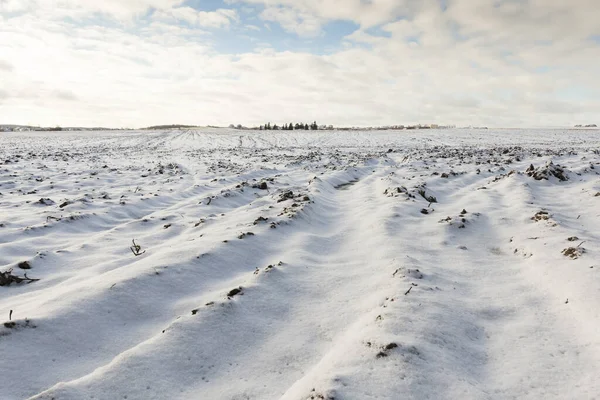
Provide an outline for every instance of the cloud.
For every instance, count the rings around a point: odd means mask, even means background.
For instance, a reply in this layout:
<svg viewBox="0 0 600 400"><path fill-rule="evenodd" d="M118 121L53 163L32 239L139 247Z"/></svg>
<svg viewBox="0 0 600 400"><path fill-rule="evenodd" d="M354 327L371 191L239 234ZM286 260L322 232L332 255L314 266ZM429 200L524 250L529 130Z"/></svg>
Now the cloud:
<svg viewBox="0 0 600 400"><path fill-rule="evenodd" d="M10 72L14 69L12 65L8 62L0 59L0 71Z"/></svg>
<svg viewBox="0 0 600 400"><path fill-rule="evenodd" d="M582 39L599 30L597 22L598 16L596 0L575 0L567 2L560 0L532 0L516 2L503 0L499 2L466 0L453 0L449 2L447 11L448 17L454 19L460 27L460 32L466 36L486 35L495 40L508 39L512 40L521 39L527 41Z"/></svg>
<svg viewBox="0 0 600 400"><path fill-rule="evenodd" d="M16 13L26 11L34 7L35 1L33 0L4 0L0 2L0 14L5 13Z"/></svg>
<svg viewBox="0 0 600 400"><path fill-rule="evenodd" d="M59 0L50 6L57 13L61 11L65 12L76 13L80 15L86 15L96 13L100 13L120 19L128 19L135 16L143 15L152 9L161 10L168 10L183 3L185 0L104 0L100 1L88 0ZM45 0L36 0L38 6L44 6Z"/></svg>
<svg viewBox="0 0 600 400"><path fill-rule="evenodd" d="M12 13L30 13L38 16L44 19L60 19L66 17L77 19L97 16L99 15L117 20L123 22L127 22L131 20L145 15L153 10L169 10L181 4L186 0L104 0L100 1L90 0L0 0L0 15Z"/></svg>
<svg viewBox="0 0 600 400"><path fill-rule="evenodd" d="M246 0L232 3L232 7L250 5L245 12L224 8L213 11L200 11L173 0L115 1L102 2L57 0L51 9L40 0L5 3L1 5L38 4L41 9L23 9L16 15L0 12L0 55L0 79L10 71L11 79L2 80L3 101L1 114L13 116L20 123L75 125L141 126L174 122L194 124L253 124L310 120L339 125L371 125L405 123L447 123L496 126L535 125L569 125L580 121L600 122L600 79L596 67L600 46L589 38L600 34L595 22L595 0L541 1L447 0L444 9L437 0ZM353 21L360 27L323 55L285 45L290 38L310 39L318 49L331 37L327 23L338 20ZM242 33L254 47L228 55L219 46L220 41L238 41ZM261 20L280 25L291 34L277 38L266 28L256 33L252 27ZM87 24L82 16L100 13L111 22ZM67 22L61 15L71 15L78 23Z"/></svg>
<svg viewBox="0 0 600 400"><path fill-rule="evenodd" d="M372 0L368 1L360 0L237 0L235 1L251 4L263 5L267 9L284 9L280 13L291 11L297 15L311 16L312 19L324 21L339 20L346 20L355 22L364 27L369 27L378 25L392 21L400 16L409 15L419 8L420 0Z"/></svg>
<svg viewBox="0 0 600 400"><path fill-rule="evenodd" d="M224 28L229 27L231 23L239 21L239 17L236 10L230 9L219 9L215 11L199 11L189 7L178 7L165 10L158 10L153 14L153 18L157 20L174 21L184 21L190 24L207 28Z"/></svg>
<svg viewBox="0 0 600 400"><path fill-rule="evenodd" d="M52 97L62 100L70 101L74 101L78 100L77 96L72 92L70 90L56 89L51 93Z"/></svg>
<svg viewBox="0 0 600 400"><path fill-rule="evenodd" d="M316 17L310 14L306 14L292 8L278 7L267 7L260 15L261 18L266 21L277 22L287 31L292 32L300 36L313 36L317 35L321 32L321 28L323 21Z"/></svg>

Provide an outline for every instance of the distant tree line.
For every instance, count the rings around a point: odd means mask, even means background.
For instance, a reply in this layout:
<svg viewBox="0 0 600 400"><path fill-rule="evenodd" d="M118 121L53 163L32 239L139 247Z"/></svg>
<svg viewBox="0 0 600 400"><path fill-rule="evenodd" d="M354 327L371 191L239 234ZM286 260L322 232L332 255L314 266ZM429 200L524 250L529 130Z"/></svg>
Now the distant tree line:
<svg viewBox="0 0 600 400"><path fill-rule="evenodd" d="M42 128L39 130L43 131L62 131L63 129L62 127L56 126L58 127L54 127Z"/></svg>
<svg viewBox="0 0 600 400"><path fill-rule="evenodd" d="M192 128L196 126L190 125L172 124L170 125L159 125L147 127L141 129L148 130L152 130L171 129Z"/></svg>
<svg viewBox="0 0 600 400"><path fill-rule="evenodd" d="M318 130L318 125L315 120L312 124L300 123L291 123L282 125L281 127L276 124L273 125L269 122L264 125L261 125L259 129L262 130Z"/></svg>

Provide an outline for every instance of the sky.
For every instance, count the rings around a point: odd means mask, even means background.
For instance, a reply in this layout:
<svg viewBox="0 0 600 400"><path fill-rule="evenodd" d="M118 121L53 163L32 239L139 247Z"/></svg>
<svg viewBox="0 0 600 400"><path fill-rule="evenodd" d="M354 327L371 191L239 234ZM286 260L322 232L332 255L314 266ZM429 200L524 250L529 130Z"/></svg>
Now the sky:
<svg viewBox="0 0 600 400"><path fill-rule="evenodd" d="M368 126L427 123L504 127L568 126L600 122L600 5L597 0L140 0L0 0L0 123L49 126L96 126L133 128L161 124L220 125L239 124L250 126L271 122L312 121L339 126Z"/></svg>

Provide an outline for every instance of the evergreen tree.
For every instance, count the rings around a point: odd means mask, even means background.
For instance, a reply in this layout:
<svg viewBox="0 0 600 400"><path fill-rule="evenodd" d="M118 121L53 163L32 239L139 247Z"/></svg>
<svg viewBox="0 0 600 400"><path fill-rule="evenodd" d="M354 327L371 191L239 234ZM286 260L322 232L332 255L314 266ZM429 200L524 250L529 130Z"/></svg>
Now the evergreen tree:
<svg viewBox="0 0 600 400"><path fill-rule="evenodd" d="M305 130L309 130L309 125L307 124L305 124L304 127Z"/></svg>
<svg viewBox="0 0 600 400"><path fill-rule="evenodd" d="M294 127L292 123L290 121L288 128L290 130L294 130Z"/></svg>

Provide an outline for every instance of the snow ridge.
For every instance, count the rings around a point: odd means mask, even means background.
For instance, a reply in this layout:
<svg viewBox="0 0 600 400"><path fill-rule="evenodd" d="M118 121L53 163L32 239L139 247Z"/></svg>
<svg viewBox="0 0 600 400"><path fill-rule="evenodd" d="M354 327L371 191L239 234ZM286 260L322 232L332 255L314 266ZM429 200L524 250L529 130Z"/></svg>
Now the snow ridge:
<svg viewBox="0 0 600 400"><path fill-rule="evenodd" d="M556 132L350 132L252 133L192 130L188 131L3 135L0 150L0 270L40 280L0 286L0 313L10 317L0 328L2 396L7 399L319 399L592 398L600 389L594 366L600 362L598 260L600 182L599 131L573 132L558 143ZM558 167L568 180L555 176Z"/></svg>

